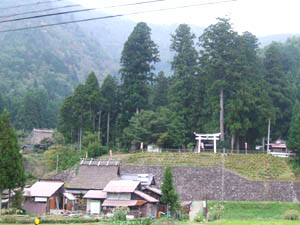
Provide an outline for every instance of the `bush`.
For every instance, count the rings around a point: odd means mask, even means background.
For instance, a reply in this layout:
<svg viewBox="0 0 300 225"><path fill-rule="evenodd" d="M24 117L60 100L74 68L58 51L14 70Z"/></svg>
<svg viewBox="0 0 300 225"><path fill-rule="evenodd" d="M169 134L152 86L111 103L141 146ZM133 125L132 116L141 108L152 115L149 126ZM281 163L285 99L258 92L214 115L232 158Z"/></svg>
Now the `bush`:
<svg viewBox="0 0 300 225"><path fill-rule="evenodd" d="M16 223L16 218L15 217L7 216L3 218L2 221L4 223L8 223L8 224L12 223Z"/></svg>
<svg viewBox="0 0 300 225"><path fill-rule="evenodd" d="M117 207L113 209L113 220L118 221L126 221L126 216L129 211L128 207Z"/></svg>
<svg viewBox="0 0 300 225"><path fill-rule="evenodd" d="M295 210L289 210L285 212L285 217L283 217L287 220L298 220L299 216L299 211Z"/></svg>
<svg viewBox="0 0 300 225"><path fill-rule="evenodd" d="M214 205L214 206L209 208L208 217L208 221L212 221L220 219L224 209L224 206L223 205L218 203L219 204Z"/></svg>
<svg viewBox="0 0 300 225"><path fill-rule="evenodd" d="M2 214L5 215L20 215L24 214L24 211L22 209L14 208L10 208L8 209L2 209Z"/></svg>
<svg viewBox="0 0 300 225"><path fill-rule="evenodd" d="M205 221L205 216L204 216L202 211L198 213L194 220L196 222L201 222Z"/></svg>

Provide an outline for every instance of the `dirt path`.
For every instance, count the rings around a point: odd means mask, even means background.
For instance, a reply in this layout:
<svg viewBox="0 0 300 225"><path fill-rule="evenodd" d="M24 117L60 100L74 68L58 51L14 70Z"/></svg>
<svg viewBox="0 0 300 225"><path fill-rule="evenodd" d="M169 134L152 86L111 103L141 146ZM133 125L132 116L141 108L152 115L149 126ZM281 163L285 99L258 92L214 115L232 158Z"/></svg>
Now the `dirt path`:
<svg viewBox="0 0 300 225"><path fill-rule="evenodd" d="M189 215L190 221L193 221L194 219L197 215L199 211L203 209L203 201L193 201L191 207Z"/></svg>

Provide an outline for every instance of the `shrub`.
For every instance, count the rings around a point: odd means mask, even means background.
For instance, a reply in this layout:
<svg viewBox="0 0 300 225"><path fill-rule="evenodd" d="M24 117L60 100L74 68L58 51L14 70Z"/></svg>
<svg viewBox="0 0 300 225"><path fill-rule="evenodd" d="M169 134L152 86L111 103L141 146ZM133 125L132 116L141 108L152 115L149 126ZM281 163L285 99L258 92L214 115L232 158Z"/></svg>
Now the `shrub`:
<svg viewBox="0 0 300 225"><path fill-rule="evenodd" d="M198 213L194 220L196 222L201 222L205 221L205 216L204 216L202 211Z"/></svg>
<svg viewBox="0 0 300 225"><path fill-rule="evenodd" d="M8 223L8 224L12 223L16 223L16 218L11 216L7 216L3 218L2 221L4 223Z"/></svg>
<svg viewBox="0 0 300 225"><path fill-rule="evenodd" d="M285 213L284 219L285 218L287 220L298 220L299 216L299 211L295 210L287 210Z"/></svg>
<svg viewBox="0 0 300 225"><path fill-rule="evenodd" d="M126 216L129 211L128 207L117 207L113 209L113 220L118 221L126 221Z"/></svg>
<svg viewBox="0 0 300 225"><path fill-rule="evenodd" d="M224 209L224 206L223 205L218 203L219 204L214 205L214 206L209 208L208 217L208 221L212 221L220 219Z"/></svg>

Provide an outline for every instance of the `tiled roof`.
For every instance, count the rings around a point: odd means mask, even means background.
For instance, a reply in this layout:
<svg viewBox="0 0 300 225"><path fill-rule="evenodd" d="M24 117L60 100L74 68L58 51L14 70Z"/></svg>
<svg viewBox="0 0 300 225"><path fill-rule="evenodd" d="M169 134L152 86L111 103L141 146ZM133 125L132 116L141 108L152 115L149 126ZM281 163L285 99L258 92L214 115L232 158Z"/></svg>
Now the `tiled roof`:
<svg viewBox="0 0 300 225"><path fill-rule="evenodd" d="M99 190L91 190L89 191L85 194L83 198L90 199L106 199L107 195L107 193L103 191Z"/></svg>
<svg viewBox="0 0 300 225"><path fill-rule="evenodd" d="M147 201L153 203L155 203L160 202L158 200L150 196L149 195L137 190L133 192L135 193L135 194Z"/></svg>
<svg viewBox="0 0 300 225"><path fill-rule="evenodd" d="M105 192L120 193L133 193L136 189L140 183L140 181L124 180L112 180L105 186L104 190Z"/></svg>

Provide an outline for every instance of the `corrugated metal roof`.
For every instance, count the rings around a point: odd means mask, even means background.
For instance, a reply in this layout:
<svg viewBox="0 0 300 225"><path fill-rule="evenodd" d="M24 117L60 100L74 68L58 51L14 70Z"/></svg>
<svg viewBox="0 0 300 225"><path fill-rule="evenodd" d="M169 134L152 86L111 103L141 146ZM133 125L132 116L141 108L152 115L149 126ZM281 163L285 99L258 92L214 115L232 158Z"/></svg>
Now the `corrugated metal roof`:
<svg viewBox="0 0 300 225"><path fill-rule="evenodd" d="M83 198L94 199L106 199L107 195L107 193L103 191L99 190L91 190L89 191L85 194Z"/></svg>
<svg viewBox="0 0 300 225"><path fill-rule="evenodd" d="M153 184L155 184L155 182L153 174L149 173L150 174L135 174L123 173L125 174L121 174L120 177L121 180L128 180L141 181L141 185L147 186Z"/></svg>
<svg viewBox="0 0 300 225"><path fill-rule="evenodd" d="M154 203L160 202L158 200L140 191L137 190L133 192L135 193L135 194L149 202Z"/></svg>
<svg viewBox="0 0 300 225"><path fill-rule="evenodd" d="M76 197L71 193L66 192L62 194L69 200L76 200Z"/></svg>
<svg viewBox="0 0 300 225"><path fill-rule="evenodd" d="M104 190L105 192L120 193L133 193L136 189L140 183L140 181L124 180L112 180L105 186Z"/></svg>
<svg viewBox="0 0 300 225"><path fill-rule="evenodd" d="M122 207L123 205L123 207L130 206L140 206L146 203L146 201L138 200L105 200L102 205L103 206L118 207L118 206Z"/></svg>
<svg viewBox="0 0 300 225"><path fill-rule="evenodd" d="M64 183L59 181L39 181L37 182L30 187L32 188L27 188L25 192L25 196L36 197L50 197L60 188L64 185Z"/></svg>
<svg viewBox="0 0 300 225"><path fill-rule="evenodd" d="M159 195L163 195L162 194L161 190L156 188L147 186L146 189L151 191Z"/></svg>

